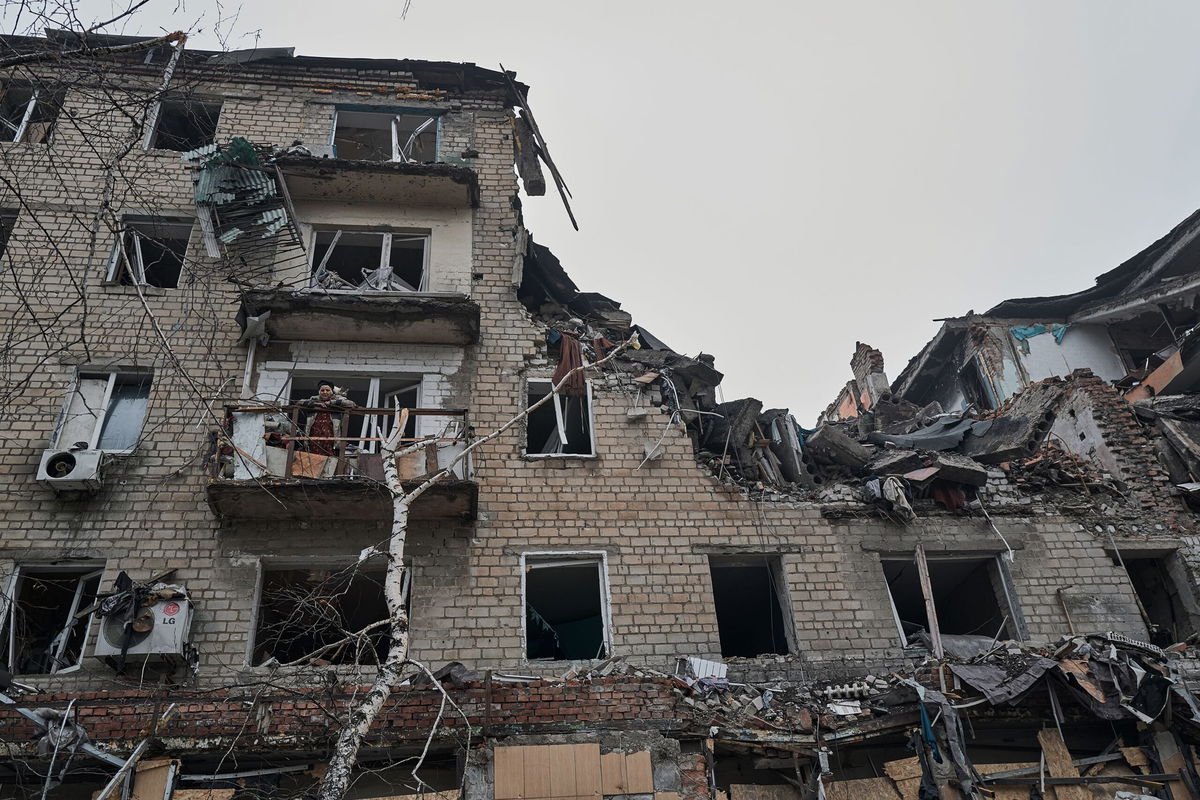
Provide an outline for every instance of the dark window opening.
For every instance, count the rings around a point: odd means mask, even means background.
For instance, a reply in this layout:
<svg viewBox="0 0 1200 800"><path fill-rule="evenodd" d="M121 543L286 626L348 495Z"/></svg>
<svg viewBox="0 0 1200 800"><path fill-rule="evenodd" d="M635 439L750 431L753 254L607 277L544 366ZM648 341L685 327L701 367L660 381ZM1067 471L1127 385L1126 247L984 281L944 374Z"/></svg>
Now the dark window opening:
<svg viewBox="0 0 1200 800"><path fill-rule="evenodd" d="M393 232L366 232L318 230L315 237L313 252L313 283L327 289L418 292L423 289L428 235Z"/></svg>
<svg viewBox="0 0 1200 800"><path fill-rule="evenodd" d="M990 385L979 364L977 359L972 358L963 368L960 373L960 385L968 401L980 409L995 410L999 405Z"/></svg>
<svg viewBox="0 0 1200 800"><path fill-rule="evenodd" d="M114 254L110 272L110 280L125 285L139 284L161 288L177 288L183 271L187 249L192 227L192 222L156 218L127 220Z"/></svg>
<svg viewBox="0 0 1200 800"><path fill-rule="evenodd" d="M272 658L284 664L300 661L313 665L380 663L385 658L390 639L387 623L360 635L354 636L372 624L387 620L389 616L384 590L385 572L331 571L318 570L269 570L263 574L253 663L260 664ZM406 584L403 589L407 609L408 599L408 577L412 571L406 571Z"/></svg>
<svg viewBox="0 0 1200 800"><path fill-rule="evenodd" d="M19 214L15 211L5 210L0 210L0 256L3 256L6 251Z"/></svg>
<svg viewBox="0 0 1200 800"><path fill-rule="evenodd" d="M526 561L525 587L527 658L532 659L581 660L601 659L607 656L601 577L601 560L589 558L544 559L530 559Z"/></svg>
<svg viewBox="0 0 1200 800"><path fill-rule="evenodd" d="M581 397L569 397L559 394L528 415L526 423L527 429L526 454L531 455L593 455L591 409L588 395ZM530 381L528 385L527 401L530 407L551 392L552 384L548 381Z"/></svg>
<svg viewBox="0 0 1200 800"><path fill-rule="evenodd" d="M0 141L12 142L43 143L48 141L62 105L64 94L61 89L17 85L7 87L0 98Z"/></svg>
<svg viewBox="0 0 1200 800"><path fill-rule="evenodd" d="M437 118L418 114L399 114L383 112L337 111L334 138L335 158L371 161L435 162L437 158Z"/></svg>
<svg viewBox="0 0 1200 800"><path fill-rule="evenodd" d="M151 148L185 152L211 144L214 140L221 108L220 104L178 100L176 101L165 101L160 104Z"/></svg>
<svg viewBox="0 0 1200 800"><path fill-rule="evenodd" d="M997 588L995 573L998 569L994 558L977 559L928 559L929 576L940 633L944 636L972 636L1009 638L1014 627L1008 612L1004 609L1003 590ZM930 627L917 564L912 560L883 560L883 569L897 617L906 639L905 644L926 644Z"/></svg>
<svg viewBox="0 0 1200 800"><path fill-rule="evenodd" d="M787 631L789 626L784 609L790 607L785 598L786 587L779 558L769 556L750 556L722 557L712 556L709 561L722 657L755 657L768 654L785 655L791 652Z"/></svg>
<svg viewBox="0 0 1200 800"><path fill-rule="evenodd" d="M20 567L7 608L0 640L6 669L18 674L49 674L77 665L80 661L86 641L90 615L77 616L94 602L100 585L101 571L97 569L65 570Z"/></svg>
<svg viewBox="0 0 1200 800"><path fill-rule="evenodd" d="M1197 632L1192 616L1188 613L1179 589L1179 582L1172 577L1169 566L1169 558L1143 557L1143 558L1124 556L1124 563L1134 589L1151 623L1151 641L1162 648L1183 641Z"/></svg>

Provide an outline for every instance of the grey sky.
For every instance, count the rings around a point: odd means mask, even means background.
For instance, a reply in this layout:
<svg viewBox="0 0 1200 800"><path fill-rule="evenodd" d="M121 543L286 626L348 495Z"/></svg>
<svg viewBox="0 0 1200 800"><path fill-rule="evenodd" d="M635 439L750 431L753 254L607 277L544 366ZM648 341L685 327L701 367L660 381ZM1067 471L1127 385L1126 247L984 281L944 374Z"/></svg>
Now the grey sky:
<svg viewBox="0 0 1200 800"><path fill-rule="evenodd" d="M770 406L789 406L803 423L811 422L849 377L848 360L857 338L883 349L892 378L936 329L931 318L984 310L1002 298L1073 291L1159 237L1199 205L1200 142L1200 5L1184 2L827 2L612 2L588 5L558 1L414 0L406 21L399 18L403 2L250 0L242 8L235 32L261 31L262 46L296 46L298 54L464 60L491 67L501 61L531 85L530 103L573 192L582 232L572 232L556 196L526 199L526 218L537 239L554 250L582 289L609 294L675 350L715 353L728 399L753 394ZM211 3L156 0L126 33L212 24ZM109 0L89 0L83 8L98 18L110 10ZM195 46L215 46L206 31Z"/></svg>

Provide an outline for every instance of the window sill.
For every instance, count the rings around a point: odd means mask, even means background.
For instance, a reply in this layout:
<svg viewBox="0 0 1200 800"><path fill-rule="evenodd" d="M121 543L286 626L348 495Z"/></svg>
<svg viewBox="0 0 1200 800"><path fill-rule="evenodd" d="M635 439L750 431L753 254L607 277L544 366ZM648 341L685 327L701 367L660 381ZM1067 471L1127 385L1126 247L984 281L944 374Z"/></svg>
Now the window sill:
<svg viewBox="0 0 1200 800"><path fill-rule="evenodd" d="M534 454L522 453L521 459L532 462L539 461L569 461L573 460L584 461L596 460L599 457L595 454Z"/></svg>
<svg viewBox="0 0 1200 800"><path fill-rule="evenodd" d="M135 285L106 282L102 284L107 290L125 294L139 294L139 287ZM161 297L167 296L178 290L147 285L142 285L140 293L146 296Z"/></svg>

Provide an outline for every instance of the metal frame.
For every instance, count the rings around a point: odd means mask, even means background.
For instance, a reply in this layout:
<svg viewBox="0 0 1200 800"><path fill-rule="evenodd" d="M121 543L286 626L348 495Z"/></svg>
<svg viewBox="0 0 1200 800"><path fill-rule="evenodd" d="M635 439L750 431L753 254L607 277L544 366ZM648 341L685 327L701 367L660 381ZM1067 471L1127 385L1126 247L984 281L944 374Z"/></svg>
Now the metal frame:
<svg viewBox="0 0 1200 800"><path fill-rule="evenodd" d="M595 564L599 572L599 584L601 595L601 612L603 631L602 639L605 647L605 658L612 658L614 653L611 611L612 601L608 573L607 550L568 550L564 551L528 551L519 553L519 562L521 589L521 650L523 663L546 663L546 659L528 659L527 617L525 610L527 603L527 592L526 577L528 569L585 564ZM598 659L572 659L592 661L603 660Z"/></svg>

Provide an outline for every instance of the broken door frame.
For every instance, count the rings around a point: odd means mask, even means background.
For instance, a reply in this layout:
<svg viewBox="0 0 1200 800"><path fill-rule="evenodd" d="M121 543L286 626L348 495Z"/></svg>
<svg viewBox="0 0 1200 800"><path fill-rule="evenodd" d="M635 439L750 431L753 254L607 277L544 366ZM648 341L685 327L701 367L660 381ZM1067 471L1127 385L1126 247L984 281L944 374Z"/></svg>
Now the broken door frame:
<svg viewBox="0 0 1200 800"><path fill-rule="evenodd" d="M613 658L613 633L611 611L612 603L611 590L608 578L608 559L606 550L522 551L519 556L520 590L521 603L519 611L521 622L521 657L523 663L545 663L545 659L528 659L527 592L526 578L528 569L541 567L568 566L585 561L596 565L599 571L599 582L601 597L602 639L605 649L605 658ZM574 661L598 661L603 659L570 659ZM530 559L539 566L531 566Z"/></svg>
<svg viewBox="0 0 1200 800"><path fill-rule="evenodd" d="M390 116L388 129L391 140L392 157L389 163L407 163L411 160L403 153L404 146L399 142L398 119L402 116L425 117L427 121L418 126L419 131L428 125L428 120L432 119L436 127L434 133L434 162L441 163L441 152L443 141L443 121L448 109L405 107L384 107L364 105L336 105L333 111L329 139L330 154L337 159L336 144L339 112L376 114L380 116Z"/></svg>
<svg viewBox="0 0 1200 800"><path fill-rule="evenodd" d="M68 564L26 564L14 563L5 583L3 592L0 596L0 630L5 632L4 640L0 642L0 652L4 653L4 662L15 672L13 657L15 649L15 626L12 616L20 602L18 591L22 578L29 576L48 575L59 573L81 573L76 579L74 596L69 610L59 630L59 635L78 624L76 618L82 601L83 591L88 581L96 578L98 595L105 567L105 562L84 561ZM60 674L77 670L81 666L88 647L95 615L89 614L85 622L78 660L73 664L58 668L57 663L62 656L69 638L64 636L51 654L51 668L49 672L27 674Z"/></svg>
<svg viewBox="0 0 1200 800"><path fill-rule="evenodd" d="M895 554L880 553L879 558L884 588L902 649L910 647L883 567L884 563L910 560L918 569L919 583L926 609L930 636L935 656L943 658L943 651L940 630L932 584L928 569L929 562L968 561L987 561L995 569L994 580L999 580L999 587L994 582L991 588L994 594L1002 592L1004 605L999 609L1003 612L1008 611L1005 626L1010 628L1013 638L1019 642L1027 641L1030 636L1016 596L1015 585L1001 552L952 552L940 551L933 555L927 554L922 544L917 544L914 551ZM999 607L1001 598L998 594L996 598Z"/></svg>

